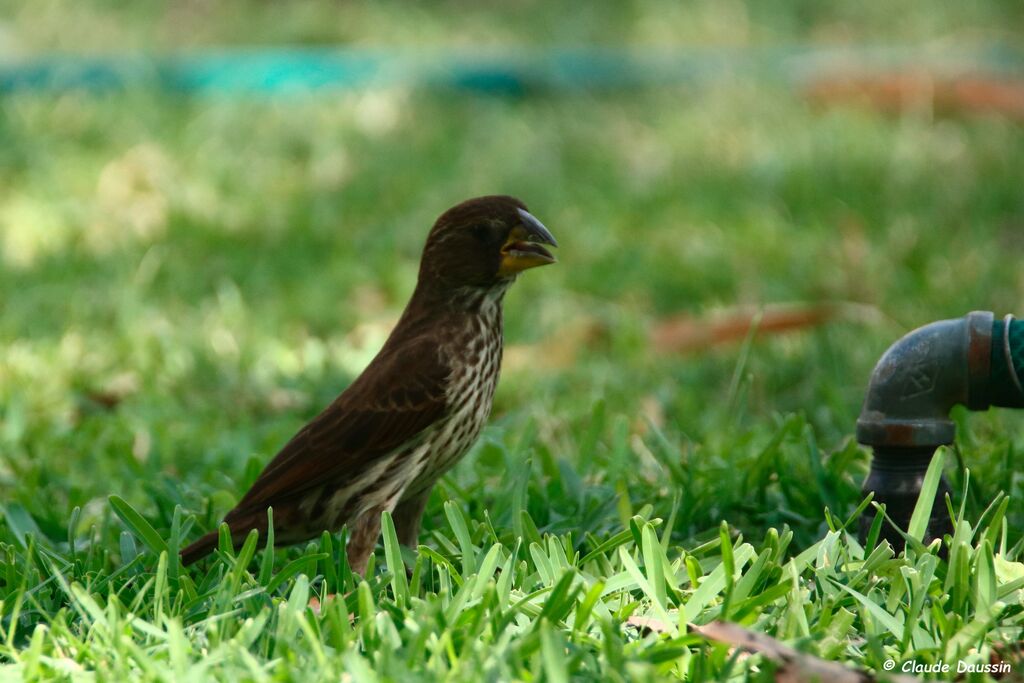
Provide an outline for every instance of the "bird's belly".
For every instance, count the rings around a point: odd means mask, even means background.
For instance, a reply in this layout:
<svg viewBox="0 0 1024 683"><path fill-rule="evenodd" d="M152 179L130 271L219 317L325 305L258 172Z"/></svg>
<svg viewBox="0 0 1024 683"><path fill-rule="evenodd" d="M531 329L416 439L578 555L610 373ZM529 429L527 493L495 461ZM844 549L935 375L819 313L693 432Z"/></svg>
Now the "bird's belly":
<svg viewBox="0 0 1024 683"><path fill-rule="evenodd" d="M337 528L372 510L393 509L399 500L410 498L426 491L469 450L478 437L489 415L498 378L501 357L500 336L494 336L484 346L475 348L474 361L463 365L452 380L447 403L454 408L447 418L429 428L413 443L406 444L381 458L360 476L343 487L331 490L324 489L309 498L310 516L318 528Z"/></svg>
<svg viewBox="0 0 1024 683"><path fill-rule="evenodd" d="M486 418L486 414L482 416L472 415L466 416L462 419L451 419L432 442L430 447L425 456L422 470L416 480L416 484L423 484L429 480L431 484L452 466L466 453L479 436Z"/></svg>
<svg viewBox="0 0 1024 683"><path fill-rule="evenodd" d="M379 459L363 473L342 487L325 486L305 498L299 506L304 512L304 516L318 532L323 529L337 529L372 510L393 509L402 493L421 468L418 464L426 460L431 445L428 434L427 438L403 446Z"/></svg>

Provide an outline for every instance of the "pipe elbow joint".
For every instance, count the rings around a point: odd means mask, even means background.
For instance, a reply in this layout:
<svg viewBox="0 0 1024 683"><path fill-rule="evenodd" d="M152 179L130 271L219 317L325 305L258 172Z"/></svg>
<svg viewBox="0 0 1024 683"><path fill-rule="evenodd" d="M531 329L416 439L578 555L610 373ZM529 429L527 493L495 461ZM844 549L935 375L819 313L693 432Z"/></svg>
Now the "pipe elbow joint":
<svg viewBox="0 0 1024 683"><path fill-rule="evenodd" d="M973 410L983 410L991 405L990 393L992 336L994 316L991 312L976 311L960 318L934 322L911 332L892 345L878 362L872 374L862 411L857 422L857 438L860 443L878 448L931 448L952 443L955 435L955 425L948 415L953 405L962 404Z"/></svg>

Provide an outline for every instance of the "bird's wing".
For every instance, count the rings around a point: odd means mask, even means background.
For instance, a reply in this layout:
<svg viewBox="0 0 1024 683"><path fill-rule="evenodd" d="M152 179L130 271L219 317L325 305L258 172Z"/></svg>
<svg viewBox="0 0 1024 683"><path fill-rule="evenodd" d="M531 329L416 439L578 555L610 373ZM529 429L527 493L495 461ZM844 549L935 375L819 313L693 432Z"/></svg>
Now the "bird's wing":
<svg viewBox="0 0 1024 683"><path fill-rule="evenodd" d="M335 487L343 486L355 479L378 458L412 440L447 412L446 391L451 369L441 357L435 340L422 338L380 354L354 383L327 408L296 434L267 466L247 493L226 518L228 522L301 495L328 482Z"/></svg>

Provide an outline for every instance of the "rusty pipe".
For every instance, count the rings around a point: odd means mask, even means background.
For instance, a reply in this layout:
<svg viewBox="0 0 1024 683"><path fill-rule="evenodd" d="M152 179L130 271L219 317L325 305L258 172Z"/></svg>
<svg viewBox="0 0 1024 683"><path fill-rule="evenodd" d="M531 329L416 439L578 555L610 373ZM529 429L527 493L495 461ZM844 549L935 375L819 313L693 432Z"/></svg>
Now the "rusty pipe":
<svg viewBox="0 0 1024 683"><path fill-rule="evenodd" d="M956 319L935 322L908 333L888 349L874 368L857 426L857 441L872 448L874 454L863 492L874 492L876 502L885 504L890 518L906 530L922 484L923 478L936 447L953 443L956 425L949 417L950 408L961 403L971 410L985 410L991 406L1024 407L1020 376L1024 366L1024 325L1010 316L997 322L992 312L975 311ZM934 506L925 542L951 530L944 505ZM900 549L904 541L896 530L885 524L881 536ZM869 515L861 520L862 538L871 522ZM944 477L937 495L942 496L950 489Z"/></svg>

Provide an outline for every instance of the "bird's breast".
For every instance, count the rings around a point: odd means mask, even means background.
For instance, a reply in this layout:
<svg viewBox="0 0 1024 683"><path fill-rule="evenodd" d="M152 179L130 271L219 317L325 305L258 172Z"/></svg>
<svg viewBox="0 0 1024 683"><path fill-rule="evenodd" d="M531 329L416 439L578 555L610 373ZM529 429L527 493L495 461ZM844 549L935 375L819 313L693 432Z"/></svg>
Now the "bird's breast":
<svg viewBox="0 0 1024 683"><path fill-rule="evenodd" d="M430 486L459 459L463 456L477 439L489 415L500 372L502 353L502 332L499 308L495 317L476 316L468 321L463 334L456 337L452 345L444 349L452 369L447 392L448 416L432 430L432 434L428 437L429 445L424 451L422 470L408 491L416 492Z"/></svg>

